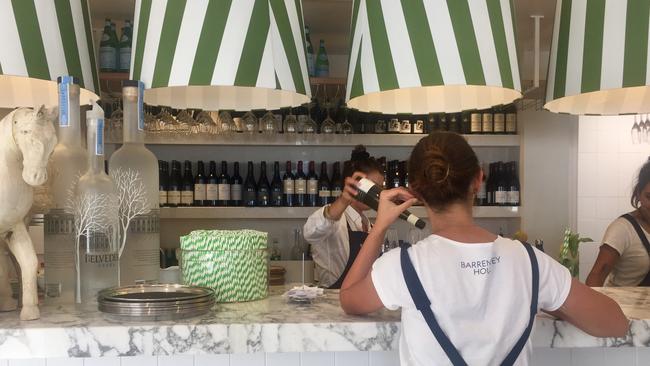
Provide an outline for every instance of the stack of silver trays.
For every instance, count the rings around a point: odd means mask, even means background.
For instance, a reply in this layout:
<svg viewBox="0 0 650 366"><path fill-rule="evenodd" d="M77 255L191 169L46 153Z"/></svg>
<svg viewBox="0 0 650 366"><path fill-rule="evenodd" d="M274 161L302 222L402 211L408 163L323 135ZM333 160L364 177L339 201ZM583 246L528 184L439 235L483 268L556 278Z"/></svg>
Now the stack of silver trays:
<svg viewBox="0 0 650 366"><path fill-rule="evenodd" d="M98 306L100 311L121 318L133 320L171 320L199 316L208 312L215 304L214 290L208 288L170 284L149 285L145 284L120 287L103 290L98 295Z"/></svg>

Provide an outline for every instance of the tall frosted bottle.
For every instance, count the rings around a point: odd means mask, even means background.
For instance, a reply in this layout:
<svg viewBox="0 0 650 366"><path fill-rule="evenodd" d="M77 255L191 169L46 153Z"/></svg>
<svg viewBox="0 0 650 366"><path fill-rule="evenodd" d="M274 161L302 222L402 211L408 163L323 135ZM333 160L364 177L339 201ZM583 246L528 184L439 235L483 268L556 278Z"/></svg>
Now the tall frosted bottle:
<svg viewBox="0 0 650 366"><path fill-rule="evenodd" d="M94 102L93 109L87 113L87 146L88 170L79 180L76 186L76 197L85 209L82 218L82 222L96 223L92 225L86 225L81 234L79 243L80 253L80 269L77 273L76 281L79 285L76 294L76 303L91 303L96 301L97 292L103 289L116 286L118 282L118 240L117 236L118 218L118 198L117 189L111 178L105 173L104 164L104 111Z"/></svg>
<svg viewBox="0 0 650 366"><path fill-rule="evenodd" d="M118 169L137 172L145 187L146 199L149 211L134 218L129 226L126 244L120 260L120 285L126 285L145 282L157 282L159 273L159 259L160 237L158 193L159 176L157 166L157 159L153 153L144 146L144 121L143 100L144 84L140 81L130 80L123 82L123 108L124 122L122 147L112 154L109 164L109 168L112 174Z"/></svg>
<svg viewBox="0 0 650 366"><path fill-rule="evenodd" d="M73 215L65 212L65 206L70 194L69 190L88 169L88 160L86 150L82 145L80 122L80 89L77 79L70 76L58 77L59 101L59 120L57 136L58 142L51 157L51 186L53 202L53 207L44 217L44 232L45 294L53 303L64 302L73 302L75 289L74 268L70 265L74 260Z"/></svg>

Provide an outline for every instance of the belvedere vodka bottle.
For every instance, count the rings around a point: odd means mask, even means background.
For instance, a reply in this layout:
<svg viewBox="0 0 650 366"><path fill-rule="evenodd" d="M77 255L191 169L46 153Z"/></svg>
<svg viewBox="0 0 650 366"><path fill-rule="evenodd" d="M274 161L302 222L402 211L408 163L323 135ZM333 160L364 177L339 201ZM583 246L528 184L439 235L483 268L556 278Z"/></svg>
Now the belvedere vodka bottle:
<svg viewBox="0 0 650 366"><path fill-rule="evenodd" d="M59 113L58 142L51 157L51 184L53 203L53 208L44 215L44 250L45 272L45 296L55 303L74 302L75 285L74 268L71 264L74 260L74 236L73 232L74 220L73 215L65 212L66 203L71 194L70 189L88 168L88 160L86 150L82 147L80 123L80 103L79 96L80 90L77 79L70 76L62 76L57 79L59 91Z"/></svg>
<svg viewBox="0 0 650 366"><path fill-rule="evenodd" d="M79 179L76 189L76 199L81 210L76 211L75 218L80 225L79 247L80 263L76 278L78 283L76 301L80 303L92 303L96 301L97 292L103 289L116 286L118 282L118 254L117 250L118 216L118 196L116 186L110 177L104 171L104 111L94 102L93 109L87 113L87 143L88 171Z"/></svg>
<svg viewBox="0 0 650 366"><path fill-rule="evenodd" d="M124 113L123 144L121 148L112 154L109 165L110 172L114 179L118 169L123 173L137 173L139 179L125 188L133 191L138 184L143 184L144 189L143 196L134 198L141 199L145 209L132 219L126 232L122 232L121 242L126 237L125 245L120 260L120 285L127 285L144 282L149 283L158 281L160 264L159 259L160 239L159 216L159 174L157 157L144 146L144 119L143 102L144 84L140 81L131 80L123 82L123 109Z"/></svg>

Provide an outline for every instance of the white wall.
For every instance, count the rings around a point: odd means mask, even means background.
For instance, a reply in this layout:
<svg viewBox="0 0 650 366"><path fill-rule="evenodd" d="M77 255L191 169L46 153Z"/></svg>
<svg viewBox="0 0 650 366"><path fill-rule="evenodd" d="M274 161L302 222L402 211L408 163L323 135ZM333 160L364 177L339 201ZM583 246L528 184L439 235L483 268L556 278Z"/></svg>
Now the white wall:
<svg viewBox="0 0 650 366"><path fill-rule="evenodd" d="M582 116L579 121L577 198L578 196L577 229L582 236L588 236L596 241L600 242L609 223L618 216L633 209L630 204L630 197L632 188L640 167L648 158L650 154L650 144L632 144L630 133L634 120L633 116L598 117L592 116Z"/></svg>
<svg viewBox="0 0 650 366"><path fill-rule="evenodd" d="M523 111L518 114L519 128L523 131L521 184L522 188L522 229L527 232L530 243L537 239L543 239L547 254L557 257L565 228L572 226L575 208L575 161L577 152L577 117L555 114L545 111Z"/></svg>

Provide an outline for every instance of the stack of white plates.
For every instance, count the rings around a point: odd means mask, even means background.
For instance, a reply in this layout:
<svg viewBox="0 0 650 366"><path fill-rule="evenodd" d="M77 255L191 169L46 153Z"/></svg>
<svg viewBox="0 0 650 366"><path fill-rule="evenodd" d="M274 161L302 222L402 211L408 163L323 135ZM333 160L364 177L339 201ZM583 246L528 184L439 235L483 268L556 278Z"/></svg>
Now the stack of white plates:
<svg viewBox="0 0 650 366"><path fill-rule="evenodd" d="M170 320L198 316L208 312L216 304L213 290L201 287L170 284L161 284L159 285L135 285L108 289L101 291L98 295L98 302L99 310L116 316L137 320Z"/></svg>

